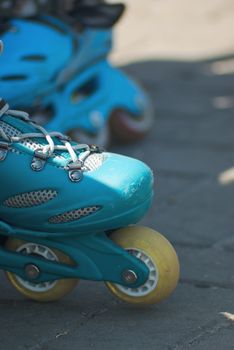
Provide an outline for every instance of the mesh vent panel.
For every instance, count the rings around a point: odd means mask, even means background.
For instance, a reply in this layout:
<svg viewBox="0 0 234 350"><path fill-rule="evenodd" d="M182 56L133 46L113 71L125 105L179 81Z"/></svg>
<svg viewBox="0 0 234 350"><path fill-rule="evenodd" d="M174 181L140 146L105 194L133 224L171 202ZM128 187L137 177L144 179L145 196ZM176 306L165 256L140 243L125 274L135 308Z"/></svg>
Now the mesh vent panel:
<svg viewBox="0 0 234 350"><path fill-rule="evenodd" d="M5 200L3 204L8 207L15 208L21 208L37 206L45 203L51 200L57 196L57 191L46 189L45 190L35 191L25 193L11 197L10 197L6 200Z"/></svg>
<svg viewBox="0 0 234 350"><path fill-rule="evenodd" d="M51 217L49 220L50 223L55 224L65 223L74 221L90 215L96 212L101 209L101 206L94 206L90 207L82 208L60 214L56 216Z"/></svg>
<svg viewBox="0 0 234 350"><path fill-rule="evenodd" d="M0 121L0 128L5 132L7 136L11 137L14 136L19 136L21 134L19 130L16 129L10 125L4 122Z"/></svg>
<svg viewBox="0 0 234 350"><path fill-rule="evenodd" d="M92 154L86 158L85 163L84 161L84 166L86 171L92 171L98 169L103 163L105 159L104 158L104 154L102 153L94 153Z"/></svg>
<svg viewBox="0 0 234 350"><path fill-rule="evenodd" d="M10 137L14 136L18 136L22 134L20 131L8 124L4 122L0 122L0 126L6 134L6 135ZM29 139L25 139L20 142L21 143L27 147L33 150L34 151L38 148L42 148L40 144L36 142Z"/></svg>

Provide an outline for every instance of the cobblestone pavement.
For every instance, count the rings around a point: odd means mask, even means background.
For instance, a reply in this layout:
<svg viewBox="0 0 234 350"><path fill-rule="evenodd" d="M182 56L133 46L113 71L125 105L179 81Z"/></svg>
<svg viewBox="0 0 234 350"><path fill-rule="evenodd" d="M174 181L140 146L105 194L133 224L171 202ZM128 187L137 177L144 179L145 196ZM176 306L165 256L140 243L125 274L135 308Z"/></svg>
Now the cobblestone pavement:
<svg viewBox="0 0 234 350"><path fill-rule="evenodd" d="M82 282L72 294L59 302L48 304L38 304L25 300L14 291L2 273L1 278L0 300L1 310L0 349L58 350L63 349L102 349L135 350L139 349L181 350L185 349L208 350L233 349L234 333L234 219L233 210L234 186L234 78L234 37L233 24L234 16L232 0L154 0L128 0L130 12L117 29L118 37L117 50L113 58L117 62L123 64L127 71L141 81L151 96L155 109L155 123L152 131L144 141L134 145L124 146L112 145L112 150L142 159L150 165L156 173L155 200L151 210L143 222L165 234L174 244L181 262L181 278L177 289L169 299L153 307L138 309L118 301L111 296L102 283Z"/></svg>

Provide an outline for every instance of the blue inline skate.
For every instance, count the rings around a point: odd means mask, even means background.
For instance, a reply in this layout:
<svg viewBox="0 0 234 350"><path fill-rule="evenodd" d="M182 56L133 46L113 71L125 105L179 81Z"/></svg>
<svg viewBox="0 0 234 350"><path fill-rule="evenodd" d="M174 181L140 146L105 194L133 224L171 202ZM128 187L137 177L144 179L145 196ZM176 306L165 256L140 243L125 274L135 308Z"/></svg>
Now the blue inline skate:
<svg viewBox="0 0 234 350"><path fill-rule="evenodd" d="M80 26L79 30L59 19L49 16L38 16L30 18L6 20L1 36L7 49L0 59L1 70L0 77L0 96L4 96L14 108L22 108L29 112L32 118L50 130L58 130L71 136L74 140L102 145L106 145L110 139L110 135L121 141L132 141L142 138L152 125L152 108L148 97L139 85L129 78L120 70L111 65L108 58L112 45L112 32L111 28L121 15L124 9L123 5L119 4L113 5L100 3L94 6L78 4L74 15L75 23Z"/></svg>
<svg viewBox="0 0 234 350"><path fill-rule="evenodd" d="M9 105L0 98L0 181L1 185L0 198L0 268L4 270L13 286L26 297L39 301L51 301L61 298L73 289L80 278L97 281L105 281L109 289L120 299L135 304L154 304L167 297L175 289L179 275L179 264L177 256L172 246L162 235L151 229L135 225L146 213L152 201L153 189L153 176L151 170L142 162L127 157L105 152L98 147L72 142L65 136L58 132L49 132L30 119L27 113L9 109Z"/></svg>
<svg viewBox="0 0 234 350"><path fill-rule="evenodd" d="M26 113L10 110L7 104L1 99L0 104L0 179L1 183L0 200L0 267L6 271L10 281L17 290L29 298L40 301L47 301L59 299L73 289L79 279L99 280L105 281L112 292L121 299L131 303L142 304L156 303L170 294L177 284L179 273L178 259L172 246L163 236L149 228L134 226L144 215L151 204L153 178L150 169L142 162L123 156L103 152L97 147L73 143L60 133L49 133L29 119Z"/></svg>

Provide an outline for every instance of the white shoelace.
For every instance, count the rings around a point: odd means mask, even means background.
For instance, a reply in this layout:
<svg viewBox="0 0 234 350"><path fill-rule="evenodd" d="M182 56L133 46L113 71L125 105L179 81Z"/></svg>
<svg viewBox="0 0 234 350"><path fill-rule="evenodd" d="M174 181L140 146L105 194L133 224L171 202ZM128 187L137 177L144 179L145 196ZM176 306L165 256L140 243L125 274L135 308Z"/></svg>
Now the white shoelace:
<svg viewBox="0 0 234 350"><path fill-rule="evenodd" d="M0 110L0 118L5 114L19 119L33 126L33 127L40 132L30 133L25 133L21 135L9 137L0 127L0 137L7 142L14 143L20 142L26 139L45 138L49 145L42 145L42 149L39 150L48 158L52 156L56 150L68 152L70 156L73 163L75 163L78 161L83 161L90 155L91 151L89 146L85 144L78 144L72 145L68 137L58 132L48 132L41 126L36 123L30 119L28 113L22 111L9 109L9 105L6 103ZM55 144L53 138L57 138L62 144L59 145ZM77 155L76 151L83 151ZM4 101L0 99L0 102Z"/></svg>

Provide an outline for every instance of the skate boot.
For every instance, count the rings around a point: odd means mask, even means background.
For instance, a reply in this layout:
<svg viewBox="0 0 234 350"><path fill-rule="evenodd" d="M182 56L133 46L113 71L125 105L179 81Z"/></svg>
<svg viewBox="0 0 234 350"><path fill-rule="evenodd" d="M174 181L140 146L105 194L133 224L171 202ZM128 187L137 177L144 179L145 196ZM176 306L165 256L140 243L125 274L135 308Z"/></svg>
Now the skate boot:
<svg viewBox="0 0 234 350"><path fill-rule="evenodd" d="M0 59L1 70L0 77L0 96L4 96L13 108L22 108L30 113L31 117L49 130L57 130L70 136L79 142L94 143L100 145L106 145L113 138L123 142L133 141L142 138L151 127L152 123L152 108L149 99L144 90L124 73L110 64L108 58L112 45L112 27L123 12L123 5L106 4L102 2L96 5L85 5L79 2L73 14L73 22L69 26L65 21L51 16L38 16L20 19L8 19L2 27L1 36L7 49ZM73 27L76 22L76 31Z"/></svg>
<svg viewBox="0 0 234 350"><path fill-rule="evenodd" d="M13 286L26 297L39 301L49 301L61 298L73 289L79 279L106 282L108 288L121 300L141 305L156 303L170 295L176 286L179 275L179 265L177 256L171 244L161 235L152 229L135 225L146 213L152 201L153 189L153 178L151 170L142 162L127 157L105 152L96 146L90 146L73 142L58 132L48 132L29 118L27 113L9 109L8 103L0 99L0 181L1 185L0 198L0 268L4 270Z"/></svg>

